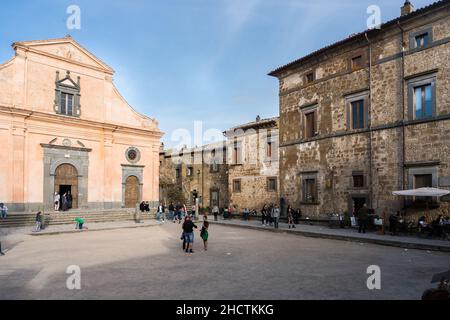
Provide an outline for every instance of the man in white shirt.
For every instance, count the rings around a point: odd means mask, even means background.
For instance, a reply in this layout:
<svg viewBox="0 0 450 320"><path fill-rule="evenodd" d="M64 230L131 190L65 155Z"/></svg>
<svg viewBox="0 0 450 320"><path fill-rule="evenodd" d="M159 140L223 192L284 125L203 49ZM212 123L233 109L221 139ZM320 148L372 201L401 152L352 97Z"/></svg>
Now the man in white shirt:
<svg viewBox="0 0 450 320"><path fill-rule="evenodd" d="M54 199L54 207L55 211L59 211L60 203L60 196L58 192L55 192Z"/></svg>

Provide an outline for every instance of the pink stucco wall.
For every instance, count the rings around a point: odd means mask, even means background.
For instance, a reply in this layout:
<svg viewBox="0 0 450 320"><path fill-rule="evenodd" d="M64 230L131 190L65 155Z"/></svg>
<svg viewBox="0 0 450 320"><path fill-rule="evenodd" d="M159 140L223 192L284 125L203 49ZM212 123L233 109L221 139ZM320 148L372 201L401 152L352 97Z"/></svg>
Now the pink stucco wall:
<svg viewBox="0 0 450 320"><path fill-rule="evenodd" d="M0 202L13 203L40 203L44 201L44 180L43 149L41 145L51 143L61 146L63 139L69 139L73 145L78 145L78 141L92 150L89 154L88 202L122 202L122 164L128 164L124 151L131 146L140 149L142 159L136 164L144 166L143 199L156 202L159 197L159 149L161 134L156 120L140 114L133 110L115 88L113 81L114 71L83 48L70 38L53 40L25 42L14 45L16 56L11 60L0 66L0 146ZM61 116L54 112L55 80L57 70L60 74L60 79L65 77L67 70L74 81L80 76L81 94L81 118Z"/></svg>

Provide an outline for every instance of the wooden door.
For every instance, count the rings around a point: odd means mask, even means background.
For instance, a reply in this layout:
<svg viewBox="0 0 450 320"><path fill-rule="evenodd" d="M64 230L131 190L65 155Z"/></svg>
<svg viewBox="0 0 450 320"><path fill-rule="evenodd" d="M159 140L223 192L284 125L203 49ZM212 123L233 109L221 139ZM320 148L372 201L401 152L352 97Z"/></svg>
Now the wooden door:
<svg viewBox="0 0 450 320"><path fill-rule="evenodd" d="M65 186L64 190L70 190L72 195L72 208L74 209L78 208L78 174L77 169L73 166L69 164L64 164L59 166L56 170L55 181L55 192L60 192L61 186ZM64 194L60 194L61 198Z"/></svg>
<svg viewBox="0 0 450 320"><path fill-rule="evenodd" d="M139 181L137 177L135 176L129 176L126 181L125 190L125 207L128 208L134 208L139 201Z"/></svg>

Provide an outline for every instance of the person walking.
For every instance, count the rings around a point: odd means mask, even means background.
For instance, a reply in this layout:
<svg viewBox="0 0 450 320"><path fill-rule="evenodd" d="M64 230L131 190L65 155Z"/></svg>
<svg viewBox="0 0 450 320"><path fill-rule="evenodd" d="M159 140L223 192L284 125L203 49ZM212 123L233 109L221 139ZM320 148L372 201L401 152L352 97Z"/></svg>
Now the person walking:
<svg viewBox="0 0 450 320"><path fill-rule="evenodd" d="M389 218L389 227L390 231L393 236L398 234L398 225L400 218L400 211L397 211L395 215L393 213Z"/></svg>
<svg viewBox="0 0 450 320"><path fill-rule="evenodd" d="M181 239L183 241L183 245L182 248L184 252L186 249L186 240L184 230L183 230L181 234L180 240ZM186 220L183 223L184 226L184 223Z"/></svg>
<svg viewBox="0 0 450 320"><path fill-rule="evenodd" d="M300 220L302 213L300 208L294 211L294 224L296 225L300 223Z"/></svg>
<svg viewBox="0 0 450 320"><path fill-rule="evenodd" d="M291 206L289 206L287 211L288 221L289 229L294 228L296 228L295 223L295 219L294 217L295 213Z"/></svg>
<svg viewBox="0 0 450 320"><path fill-rule="evenodd" d="M280 209L278 205L276 205L273 207L272 214L273 212L272 216L275 230L276 229L280 228L279 227Z"/></svg>
<svg viewBox="0 0 450 320"><path fill-rule="evenodd" d="M182 206L182 216L183 218L188 215L188 211L186 206L184 203Z"/></svg>
<svg viewBox="0 0 450 320"><path fill-rule="evenodd" d="M55 192L54 197L54 209L55 211L59 211L60 205L60 194L57 192Z"/></svg>
<svg viewBox="0 0 450 320"><path fill-rule="evenodd" d="M157 221L160 222L161 220L162 214L163 216L164 207L162 203L160 203L158 207L157 214ZM164 224L164 219L163 222Z"/></svg>
<svg viewBox="0 0 450 320"><path fill-rule="evenodd" d="M262 221L262 225L265 226L266 226L267 218L267 211L266 206L267 206L265 203L261 211Z"/></svg>
<svg viewBox="0 0 450 320"><path fill-rule="evenodd" d="M6 218L8 214L8 210L7 206L3 203L0 203L0 217L2 218Z"/></svg>
<svg viewBox="0 0 450 320"><path fill-rule="evenodd" d="M369 217L369 211L367 207L367 204L364 204L363 207L358 210L357 214L358 222L359 226L358 233L366 233L367 226Z"/></svg>
<svg viewBox="0 0 450 320"><path fill-rule="evenodd" d="M174 202L170 202L168 209L169 211L169 215L168 219L173 221L175 224L174 213L175 209L173 203Z"/></svg>
<svg viewBox="0 0 450 320"><path fill-rule="evenodd" d="M182 209L181 205L178 204L176 207L177 213L178 223L181 224L182 218Z"/></svg>
<svg viewBox="0 0 450 320"><path fill-rule="evenodd" d="M2 250L2 246L0 241L0 256L4 256L5 254Z"/></svg>
<svg viewBox="0 0 450 320"><path fill-rule="evenodd" d="M162 205L162 220L164 224L167 220L166 212L166 208L165 205Z"/></svg>
<svg viewBox="0 0 450 320"><path fill-rule="evenodd" d="M196 209L197 209L195 203L193 206L192 204L191 213L191 217L194 222L197 218L197 214Z"/></svg>
<svg viewBox="0 0 450 320"><path fill-rule="evenodd" d="M188 253L193 253L194 235L193 229L196 228L197 230L197 226L192 222L191 218L187 215L185 218L185 221L182 226L183 231L186 244L185 252Z"/></svg>
<svg viewBox="0 0 450 320"><path fill-rule="evenodd" d="M218 221L219 209L220 208L216 205L214 205L212 211L212 212L214 216L214 221Z"/></svg>
<svg viewBox="0 0 450 320"><path fill-rule="evenodd" d="M35 227L33 231L34 232L39 232L41 231L42 221L42 212L39 211L36 215L35 220Z"/></svg>
<svg viewBox="0 0 450 320"><path fill-rule="evenodd" d="M204 251L207 251L208 241L209 234L208 230L209 228L209 222L207 221L207 217L204 218L204 219L202 228L200 232L200 237L202 238L204 246Z"/></svg>

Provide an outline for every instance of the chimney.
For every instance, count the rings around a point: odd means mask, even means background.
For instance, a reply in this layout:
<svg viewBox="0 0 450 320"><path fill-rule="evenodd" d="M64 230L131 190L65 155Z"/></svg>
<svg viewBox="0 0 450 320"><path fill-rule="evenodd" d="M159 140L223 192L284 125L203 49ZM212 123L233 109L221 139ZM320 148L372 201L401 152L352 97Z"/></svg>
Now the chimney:
<svg viewBox="0 0 450 320"><path fill-rule="evenodd" d="M414 11L414 7L409 0L406 0L404 4L401 8L401 15L402 17L407 15L413 12Z"/></svg>

